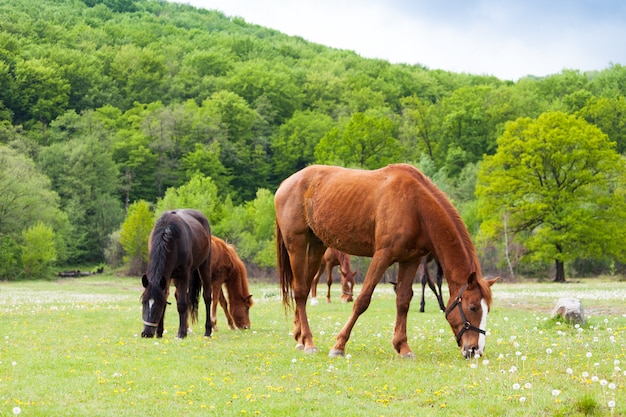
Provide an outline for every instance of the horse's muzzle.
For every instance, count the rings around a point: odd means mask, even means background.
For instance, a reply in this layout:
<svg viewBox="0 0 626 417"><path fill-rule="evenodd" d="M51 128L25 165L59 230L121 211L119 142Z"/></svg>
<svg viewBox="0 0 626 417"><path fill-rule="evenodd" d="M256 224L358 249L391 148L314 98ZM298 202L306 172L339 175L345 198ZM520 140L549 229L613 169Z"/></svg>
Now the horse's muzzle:
<svg viewBox="0 0 626 417"><path fill-rule="evenodd" d="M482 356L483 352L476 346L467 346L463 345L462 349L462 353L465 358L467 359L478 358Z"/></svg>
<svg viewBox="0 0 626 417"><path fill-rule="evenodd" d="M142 338L153 338L157 329L157 324L145 321L142 323L144 324L144 328L141 334Z"/></svg>

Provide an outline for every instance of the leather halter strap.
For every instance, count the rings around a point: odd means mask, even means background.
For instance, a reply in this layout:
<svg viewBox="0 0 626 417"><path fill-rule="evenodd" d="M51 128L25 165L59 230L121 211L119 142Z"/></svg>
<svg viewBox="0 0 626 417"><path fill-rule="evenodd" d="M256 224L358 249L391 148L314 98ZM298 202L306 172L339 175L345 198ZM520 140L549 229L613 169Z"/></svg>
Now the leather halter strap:
<svg viewBox="0 0 626 417"><path fill-rule="evenodd" d="M463 327L456 337L457 345L461 346L460 345L461 337L465 332L469 330L477 332L481 334L486 334L486 331L474 326L467 320L462 307L462 295L468 284L464 284L461 288L457 296L454 301L447 309L445 314L446 318L454 309L454 308L458 306L459 311L461 318L464 323Z"/></svg>

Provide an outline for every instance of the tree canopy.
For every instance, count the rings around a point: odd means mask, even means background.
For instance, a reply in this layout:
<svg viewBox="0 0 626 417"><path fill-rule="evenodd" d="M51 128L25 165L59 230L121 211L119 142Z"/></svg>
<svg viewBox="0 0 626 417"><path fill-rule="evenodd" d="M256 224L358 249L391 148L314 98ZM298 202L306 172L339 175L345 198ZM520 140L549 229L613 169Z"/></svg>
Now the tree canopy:
<svg viewBox="0 0 626 417"><path fill-rule="evenodd" d="M626 235L620 231L626 218L623 184L626 172L623 159L615 150L615 144L598 128L575 116L559 112L547 112L535 119L523 118L507 124L504 134L498 140L498 151L484 159L478 177L479 183L477 190L481 215L485 219L482 230L486 233L497 233L508 222L509 231L528 249L531 257L543 260L551 259L556 262L556 281L565 281L564 262L583 257L602 257L612 255L624 260L623 242Z"/></svg>
<svg viewBox="0 0 626 417"><path fill-rule="evenodd" d="M373 169L394 162L408 162L424 168L437 184L453 199L474 232L482 222L476 211L480 201L472 194L479 166L499 152L501 138L512 135L507 124L534 126L544 116L554 120L553 129L537 130L533 135L569 129L571 116L588 123L572 128L577 139L596 137L597 131L582 126L594 126L616 144L611 152L626 153L624 66L616 63L601 71L586 72L570 69L543 78L527 77L513 83L484 75L462 74L359 57L355 52L325 47L210 10L158 0L0 0L0 159L0 185L7 188L0 195L0 210L7 209L11 215L0 219L0 278L19 275L25 232L40 220L44 226L38 235L55 239L56 265L103 263L106 253L118 253L113 246L132 205L144 201L151 215L177 191L203 205L209 197L218 210L211 214L214 226L245 252L244 261L269 265L265 227L258 228L250 222L271 219L271 213L260 213L282 180L303 167L318 162ZM585 257L597 263L599 272L622 259L616 251L601 249L581 240L577 254L561 255L573 265ZM542 259L555 256L548 245L536 245L519 231L516 242L522 249ZM619 180L613 180L611 191L589 186L597 192L617 196L621 189ZM498 263L483 253L485 270L500 273ZM602 200L598 198L585 214L595 219ZM577 209L574 216L583 220L584 213Z"/></svg>

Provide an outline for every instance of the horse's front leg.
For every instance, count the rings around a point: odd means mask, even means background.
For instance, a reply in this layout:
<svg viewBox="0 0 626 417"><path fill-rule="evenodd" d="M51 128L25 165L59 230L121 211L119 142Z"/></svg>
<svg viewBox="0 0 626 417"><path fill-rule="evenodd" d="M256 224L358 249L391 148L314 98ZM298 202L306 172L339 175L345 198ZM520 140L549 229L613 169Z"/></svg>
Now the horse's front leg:
<svg viewBox="0 0 626 417"><path fill-rule="evenodd" d="M395 349L401 357L406 357L413 358L414 354L411 350L407 342L407 318L410 305L413 295L412 284L419 262L414 262L410 263L403 263L399 264L396 298L396 321L392 343Z"/></svg>
<svg viewBox="0 0 626 417"><path fill-rule="evenodd" d="M218 295L214 294L213 295L214 297L218 296L219 303L223 310L225 314L229 328L232 330L236 329L235 323L233 318L229 310L229 306L223 291L224 290L220 288L219 293Z"/></svg>
<svg viewBox="0 0 626 417"><path fill-rule="evenodd" d="M373 257L364 280L363 286L361 291L355 300L352 312L348 320L336 337L337 341L329 354L330 357L344 356L345 352L345 346L349 338L354 325L361 314L366 311L370 303L373 292L376 286L382 277L384 271L389 267L389 258L381 254Z"/></svg>
<svg viewBox="0 0 626 417"><path fill-rule="evenodd" d="M164 320L166 307L165 305L163 314L158 324L156 332L156 337L158 338L162 338L164 330Z"/></svg>
<svg viewBox="0 0 626 417"><path fill-rule="evenodd" d="M218 292L221 291L221 286L213 285L212 286L211 290L212 294L211 310L210 317L213 331L218 331L217 324L217 300L219 299ZM206 304L206 299L205 301L205 306Z"/></svg>
<svg viewBox="0 0 626 417"><path fill-rule="evenodd" d="M188 309L189 305L188 284L188 277L187 280L182 279L176 280L176 296L177 308L179 315L179 327L178 331L177 338L183 339L187 336L188 324Z"/></svg>

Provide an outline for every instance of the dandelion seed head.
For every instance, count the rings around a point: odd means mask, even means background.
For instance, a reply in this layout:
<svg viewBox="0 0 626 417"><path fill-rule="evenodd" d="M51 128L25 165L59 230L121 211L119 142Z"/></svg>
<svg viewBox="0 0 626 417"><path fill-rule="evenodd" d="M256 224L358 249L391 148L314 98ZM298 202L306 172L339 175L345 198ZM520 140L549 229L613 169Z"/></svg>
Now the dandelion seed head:
<svg viewBox="0 0 626 417"><path fill-rule="evenodd" d="M512 388L514 389L512 390L519 390L521 387L519 383L514 383Z"/></svg>
<svg viewBox="0 0 626 417"><path fill-rule="evenodd" d="M14 415L19 415L21 412L21 408L17 406L13 408L12 411Z"/></svg>
<svg viewBox="0 0 626 417"><path fill-rule="evenodd" d="M555 397L560 395L561 391L557 389L553 389L552 392L552 396L556 396Z"/></svg>

